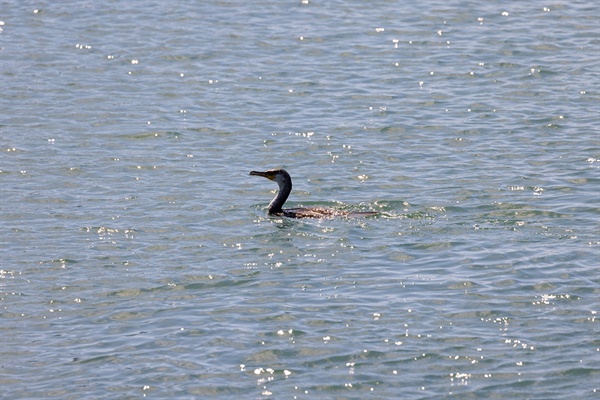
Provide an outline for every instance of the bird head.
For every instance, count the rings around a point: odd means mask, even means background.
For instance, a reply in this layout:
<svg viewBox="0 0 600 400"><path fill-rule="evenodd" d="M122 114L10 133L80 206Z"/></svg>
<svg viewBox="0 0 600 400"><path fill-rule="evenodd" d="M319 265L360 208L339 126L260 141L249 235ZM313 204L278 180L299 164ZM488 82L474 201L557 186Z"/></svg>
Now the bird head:
<svg viewBox="0 0 600 400"><path fill-rule="evenodd" d="M291 189L291 178L289 174L285 170L281 169L273 169L263 172L255 171L251 171L249 175L261 176L273 181L277 182L280 187L285 186L289 186Z"/></svg>

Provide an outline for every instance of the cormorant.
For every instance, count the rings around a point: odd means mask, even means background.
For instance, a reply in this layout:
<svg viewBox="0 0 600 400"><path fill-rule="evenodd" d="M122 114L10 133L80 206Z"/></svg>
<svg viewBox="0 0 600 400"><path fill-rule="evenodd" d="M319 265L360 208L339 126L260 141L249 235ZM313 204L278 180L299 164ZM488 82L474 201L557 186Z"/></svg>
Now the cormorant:
<svg viewBox="0 0 600 400"><path fill-rule="evenodd" d="M268 207L268 215L283 216L294 218L329 218L337 216L362 217L367 216L377 215L377 212L351 212L319 207L308 207L292 208L286 209L282 208L288 197L292 189L292 180L288 172L282 169L274 169L263 172L255 171L251 171L249 175L261 176L271 180L277 182L279 186L279 190L276 196L270 203Z"/></svg>

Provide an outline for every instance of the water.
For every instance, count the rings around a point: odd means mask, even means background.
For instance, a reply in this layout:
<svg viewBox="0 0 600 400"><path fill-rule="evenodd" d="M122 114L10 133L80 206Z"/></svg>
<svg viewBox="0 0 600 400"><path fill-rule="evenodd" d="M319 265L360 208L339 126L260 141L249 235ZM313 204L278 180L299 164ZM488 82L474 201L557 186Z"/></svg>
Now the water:
<svg viewBox="0 0 600 400"><path fill-rule="evenodd" d="M392 1L136 2L2 2L1 137L1 397L6 398L404 398L598 398L600 369L599 310L599 114L599 5L586 2L441 2L432 0L411 5ZM295 221L267 217L264 212L276 185L248 172L285 167L295 180L289 203L381 212L376 218Z"/></svg>

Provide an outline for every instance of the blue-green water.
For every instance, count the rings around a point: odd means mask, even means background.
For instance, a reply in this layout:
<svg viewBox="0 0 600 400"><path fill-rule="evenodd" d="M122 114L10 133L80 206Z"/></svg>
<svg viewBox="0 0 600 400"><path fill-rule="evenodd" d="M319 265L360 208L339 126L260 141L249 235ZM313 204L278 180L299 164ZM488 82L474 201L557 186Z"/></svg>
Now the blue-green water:
<svg viewBox="0 0 600 400"><path fill-rule="evenodd" d="M479 2L311 1L210 2L3 2L1 8L0 178L1 182L0 391L1 398L299 398L447 398L598 399L600 371L600 145L600 8L592 2ZM381 212L378 217L362 219L292 220L266 217L265 209L277 186L248 172L285 167L295 180L289 203Z"/></svg>

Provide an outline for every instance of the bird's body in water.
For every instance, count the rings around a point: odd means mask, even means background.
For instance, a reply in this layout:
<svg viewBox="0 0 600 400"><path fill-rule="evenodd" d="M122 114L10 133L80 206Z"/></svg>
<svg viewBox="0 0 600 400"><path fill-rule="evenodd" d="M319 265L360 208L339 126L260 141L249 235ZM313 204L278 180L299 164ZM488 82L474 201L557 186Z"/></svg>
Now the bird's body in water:
<svg viewBox="0 0 600 400"><path fill-rule="evenodd" d="M249 175L261 176L271 180L277 182L279 186L279 190L277 194L270 203L268 207L268 215L283 216L291 218L329 218L338 216L357 217L371 216L379 213L375 212L350 212L319 207L305 207L284 209L283 206L287 199L292 189L292 181L288 172L282 169L274 169L263 172L251 171Z"/></svg>

